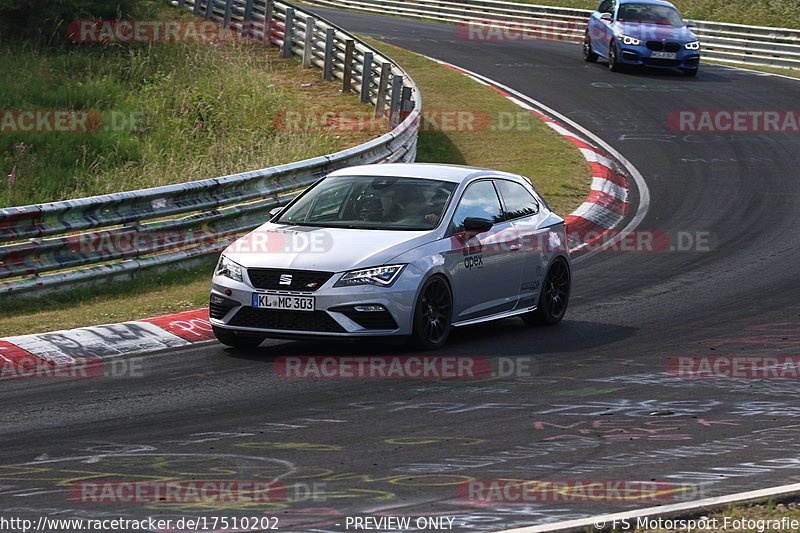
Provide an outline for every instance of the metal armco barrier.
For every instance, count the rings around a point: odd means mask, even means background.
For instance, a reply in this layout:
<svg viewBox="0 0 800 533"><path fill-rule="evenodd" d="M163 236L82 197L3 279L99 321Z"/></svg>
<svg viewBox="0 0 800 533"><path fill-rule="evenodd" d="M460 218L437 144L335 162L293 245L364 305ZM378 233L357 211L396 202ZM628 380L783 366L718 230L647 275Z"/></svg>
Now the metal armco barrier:
<svg viewBox="0 0 800 533"><path fill-rule="evenodd" d="M415 160L422 97L412 79L389 58L334 25L295 6L275 0L176 0L173 4L213 21L247 23L232 28L246 28L249 37L282 46L285 56L298 55L305 65L321 67L326 78L342 80L343 86L361 96L363 102L370 102L379 110L388 110L393 130L360 146L317 158L239 174L179 184L58 202L0 209L0 294L10 295L125 274L144 268L168 265L222 251L235 237L267 221L270 209L282 204L324 175L340 167L385 162L407 162ZM390 98L389 88L400 87L405 99Z"/></svg>
<svg viewBox="0 0 800 533"><path fill-rule="evenodd" d="M458 24L462 26L463 37L470 38L470 29L475 30L474 39L491 38L492 29L496 36L522 40L526 38L582 42L586 26L591 10L564 8L495 0L463 0L456 2L433 0L307 0L310 4L335 8L345 8L379 14L390 14ZM693 29L701 41L703 57L733 63L794 68L800 69L800 30L783 28L763 27L705 21L696 21L697 27ZM487 32L480 36L479 31Z"/></svg>

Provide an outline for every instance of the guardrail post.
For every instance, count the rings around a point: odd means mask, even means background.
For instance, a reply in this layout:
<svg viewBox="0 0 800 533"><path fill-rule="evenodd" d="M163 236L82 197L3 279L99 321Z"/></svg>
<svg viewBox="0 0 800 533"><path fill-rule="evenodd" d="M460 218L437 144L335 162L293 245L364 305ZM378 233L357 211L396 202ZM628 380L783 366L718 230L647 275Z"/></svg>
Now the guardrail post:
<svg viewBox="0 0 800 533"><path fill-rule="evenodd" d="M343 81L342 92L350 92L352 89L352 81L353 59L355 47L355 41L351 39L347 39L345 45L345 51L343 73Z"/></svg>
<svg viewBox="0 0 800 533"><path fill-rule="evenodd" d="M273 20L274 16L274 4L273 0L266 0L265 11L265 27L269 25L269 23Z"/></svg>
<svg viewBox="0 0 800 533"><path fill-rule="evenodd" d="M283 46L282 57L287 58L292 57L292 45L294 29L294 12L293 8L287 7L285 17Z"/></svg>
<svg viewBox="0 0 800 533"><path fill-rule="evenodd" d="M199 16L201 11L201 1L199 0L194 0L193 9L193 13L195 16Z"/></svg>
<svg viewBox="0 0 800 533"><path fill-rule="evenodd" d="M392 86L390 98L390 117L389 124L392 129L400 123L399 118L401 92L403 84L403 77L400 75L394 75L392 79Z"/></svg>
<svg viewBox="0 0 800 533"><path fill-rule="evenodd" d="M185 5L185 0L178 0L177 7L178 8L180 9L184 7Z"/></svg>
<svg viewBox="0 0 800 533"><path fill-rule="evenodd" d="M381 116L385 107L386 101L386 96L388 88L389 78L391 67L389 63L384 62L381 65L380 75L378 84L376 108L375 113L376 116Z"/></svg>
<svg viewBox="0 0 800 533"><path fill-rule="evenodd" d="M212 18L213 12L214 2L215 4L216 0L207 0L204 17L206 20L210 20Z"/></svg>
<svg viewBox="0 0 800 533"><path fill-rule="evenodd" d="M324 61L323 74L323 79L330 81L333 79L333 63L335 51L334 50L334 34L335 32L333 28L326 28Z"/></svg>
<svg viewBox="0 0 800 533"><path fill-rule="evenodd" d="M412 91L411 87L403 85L401 95L401 99L400 110L406 112L413 110L413 104L411 100Z"/></svg>
<svg viewBox="0 0 800 533"><path fill-rule="evenodd" d="M227 30L230 26L232 16L233 0L227 0L226 2L223 23L223 27Z"/></svg>
<svg viewBox="0 0 800 533"><path fill-rule="evenodd" d="M246 0L244 12L243 17L245 23L251 23L252 19L252 12L253 8L254 0Z"/></svg>
<svg viewBox="0 0 800 533"><path fill-rule="evenodd" d="M314 42L315 23L313 17L306 17L305 24L305 34L303 54L303 68L310 68L312 65Z"/></svg>
<svg viewBox="0 0 800 533"><path fill-rule="evenodd" d="M370 102L370 90L372 83L373 75L372 70L373 56L373 52L364 52L361 79L360 101L365 104Z"/></svg>

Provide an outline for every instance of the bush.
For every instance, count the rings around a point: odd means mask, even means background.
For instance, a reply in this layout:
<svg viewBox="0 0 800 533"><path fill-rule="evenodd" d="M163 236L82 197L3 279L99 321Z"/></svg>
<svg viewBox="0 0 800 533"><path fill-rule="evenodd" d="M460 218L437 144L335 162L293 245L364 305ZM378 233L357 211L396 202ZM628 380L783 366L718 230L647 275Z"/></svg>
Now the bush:
<svg viewBox="0 0 800 533"><path fill-rule="evenodd" d="M150 2L136 0L0 0L0 34L7 38L17 40L39 40L43 38L49 40L54 37L62 37L66 35L66 27L72 20L89 19L107 19L128 18L144 14Z"/></svg>

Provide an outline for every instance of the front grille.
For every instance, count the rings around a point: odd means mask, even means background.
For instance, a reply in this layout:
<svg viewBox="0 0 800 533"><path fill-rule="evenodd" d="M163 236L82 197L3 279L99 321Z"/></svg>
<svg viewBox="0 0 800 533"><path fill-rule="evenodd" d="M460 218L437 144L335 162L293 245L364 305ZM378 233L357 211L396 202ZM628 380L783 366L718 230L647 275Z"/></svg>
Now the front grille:
<svg viewBox="0 0 800 533"><path fill-rule="evenodd" d="M677 60L658 58L644 58L643 61L646 65L650 66L661 67L670 67L674 68L681 65L681 61Z"/></svg>
<svg viewBox="0 0 800 533"><path fill-rule="evenodd" d="M677 43L673 43L669 42L665 44L664 48L666 52L678 52L680 49L680 45Z"/></svg>
<svg viewBox="0 0 800 533"><path fill-rule="evenodd" d="M695 58L688 58L684 61L684 65L687 66L693 67L698 65L701 58L697 57L693 57Z"/></svg>
<svg viewBox="0 0 800 533"><path fill-rule="evenodd" d="M323 311L316 311L310 312L243 307L234 316L228 325L233 326L280 330L306 331L332 333L346 332L330 315Z"/></svg>
<svg viewBox="0 0 800 533"><path fill-rule="evenodd" d="M277 290L302 291L315 291L333 276L333 272L302 270L276 269L263 269L254 268L246 270L253 286L260 289ZM287 280L286 276L291 276L291 282L288 284L280 284L282 275Z"/></svg>
<svg viewBox="0 0 800 533"><path fill-rule="evenodd" d="M664 47L663 43L658 41L647 41L646 46L649 50L654 51L662 51Z"/></svg>
<svg viewBox="0 0 800 533"><path fill-rule="evenodd" d="M363 328L368 329L393 330L398 328L397 324L392 316L388 311L370 312L359 312L352 308L333 308L329 310L340 312Z"/></svg>

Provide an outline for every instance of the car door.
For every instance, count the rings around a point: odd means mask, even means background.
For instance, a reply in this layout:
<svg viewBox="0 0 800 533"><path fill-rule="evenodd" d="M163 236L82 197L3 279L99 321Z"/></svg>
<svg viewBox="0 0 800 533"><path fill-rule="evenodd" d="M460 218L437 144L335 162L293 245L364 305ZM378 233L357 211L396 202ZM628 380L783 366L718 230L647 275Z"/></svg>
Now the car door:
<svg viewBox="0 0 800 533"><path fill-rule="evenodd" d="M453 282L453 322L469 320L513 309L516 305L519 294L519 282L521 275L521 263L517 258L520 246L518 233L512 222L506 220L492 179L482 179L468 185L459 200L450 224L451 250L445 254L445 265ZM464 222L467 217L490 219L494 224L490 230L477 234L465 232Z"/></svg>
<svg viewBox="0 0 800 533"><path fill-rule="evenodd" d="M550 231L544 224L548 216L548 212L528 189L519 183L508 180L498 179L495 183L502 200L506 217L513 225L517 232L520 242L519 252L515 255L520 264L520 277L518 289L520 295L518 307L525 307L535 305L538 300L538 296L551 253Z"/></svg>
<svg viewBox="0 0 800 533"><path fill-rule="evenodd" d="M615 16L617 5L616 0L603 0L596 11L592 16L590 36L594 51L607 58L609 50L609 44L613 36L613 19ZM605 13L611 15L611 20L606 20L600 17Z"/></svg>

